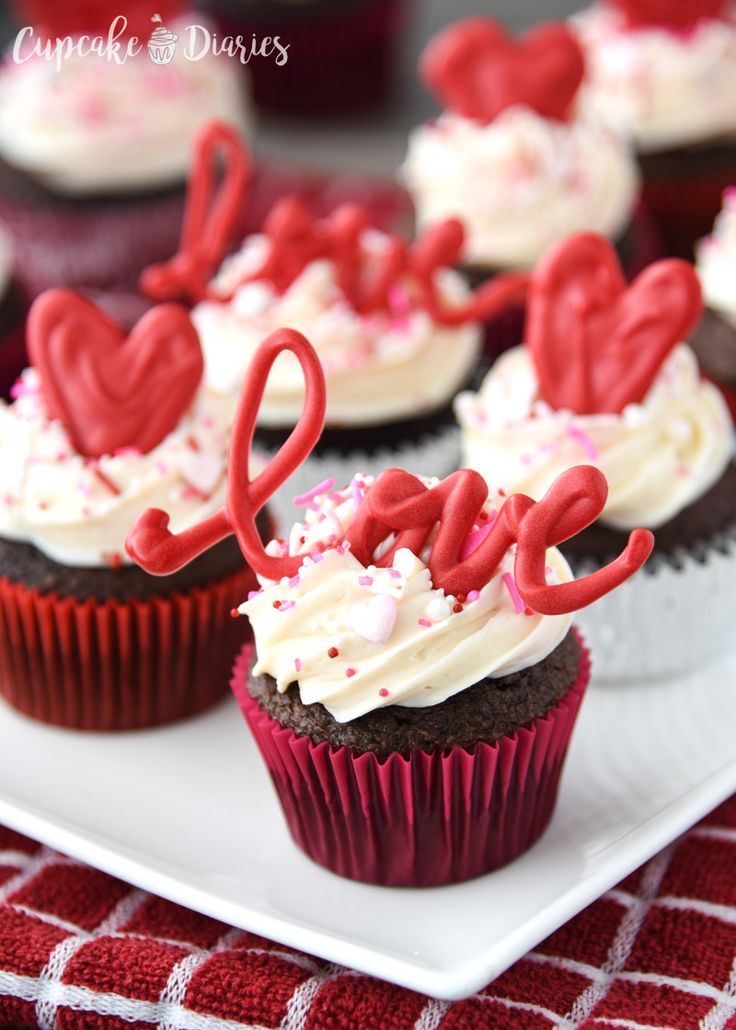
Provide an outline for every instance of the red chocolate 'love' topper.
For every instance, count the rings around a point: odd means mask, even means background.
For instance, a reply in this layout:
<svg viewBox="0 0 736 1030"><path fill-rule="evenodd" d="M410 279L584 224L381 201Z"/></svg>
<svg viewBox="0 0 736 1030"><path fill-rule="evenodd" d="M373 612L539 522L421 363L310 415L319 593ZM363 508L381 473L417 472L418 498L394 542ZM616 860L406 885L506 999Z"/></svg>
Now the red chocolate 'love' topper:
<svg viewBox="0 0 736 1030"><path fill-rule="evenodd" d="M205 300L228 304L238 287L250 281L268 281L279 294L285 292L312 261L327 260L334 264L338 286L345 301L361 314L390 311L397 283L408 287L407 301L422 306L438 325L455 325L484 320L514 301L523 300L530 277L522 272L497 276L483 285L463 304L452 308L442 299L436 279L439 272L460 262L466 236L460 222L450 219L426 230L412 245L397 235L384 234L384 245L378 254L368 250L362 237L370 224L365 208L351 202L338 206L327 218L317 219L307 206L294 196L276 202L265 220L262 232L268 242L262 264L247 275L228 293L214 288L209 282L226 253L242 214L250 160L241 137L230 127L213 122L198 138L189 182L185 220L179 251L170 261L147 268L141 276L141 290L156 301L187 298L192 304ZM213 161L218 148L222 148L226 170L218 191L213 186Z"/></svg>
<svg viewBox="0 0 736 1030"><path fill-rule="evenodd" d="M591 523L602 511L607 495L606 480L596 468L580 466L563 473L539 503L521 494L507 498L488 534L468 556L462 557L489 490L481 476L470 470L461 470L430 489L416 477L396 468L383 472L371 487L344 538L356 558L364 564L389 565L398 547L407 547L420 556L436 528L428 563L434 586L458 596L481 588L492 578L508 548L516 543L515 574L520 597L530 608L543 614L558 614L580 609L614 588L640 568L652 549L653 535L645 529L634 530L623 553L609 565L577 581L553 586L546 583L546 549L571 537ZM125 543L128 552L147 572L169 574L233 532L247 560L259 575L275 580L295 575L304 560L304 555L273 556L265 551L255 525L255 517L267 500L309 453L320 435L325 411L324 376L313 348L301 334L287 328L274 333L261 344L246 377L234 423L229 463L226 507L204 522L175 536L168 531L169 515L158 509L150 509L139 516ZM306 400L298 425L269 466L250 482L249 457L258 409L273 362L285 349L297 356L305 376ZM388 552L376 560L375 550L392 536L396 538Z"/></svg>
<svg viewBox="0 0 736 1030"><path fill-rule="evenodd" d="M674 30L686 30L693 27L702 19L714 19L725 13L730 5L729 0L612 0L612 4L624 14L630 28L653 26L670 28Z"/></svg>
<svg viewBox="0 0 736 1030"><path fill-rule="evenodd" d="M533 272L527 305L526 340L536 368L542 398L555 409L566 409L578 414L619 413L629 404L642 401L672 347L687 337L702 313L702 296L697 276L691 264L674 258L653 262L628 287L614 249L608 240L595 234L576 234L551 247Z"/></svg>
<svg viewBox="0 0 736 1030"><path fill-rule="evenodd" d="M234 233L246 202L248 185L251 177L251 163L247 149L237 130L225 123L214 121L209 123L199 132L194 143L192 167L189 175L185 213L178 253L167 262L149 267L142 272L139 285L144 294L156 301L188 299L195 302L208 296L207 285L233 242ZM223 175L218 186L215 182L218 160L223 162Z"/></svg>
<svg viewBox="0 0 736 1030"><path fill-rule="evenodd" d="M156 0L155 6L148 0L76 0L72 3L61 3L57 0L16 0L20 24L25 25L31 24L49 39L84 34L98 34L106 36L116 18L124 16L126 20L125 28L121 33L122 38L138 37L144 48L151 31L151 14L154 9L159 13L165 22L176 17L184 7L178 0Z"/></svg>
<svg viewBox="0 0 736 1030"><path fill-rule="evenodd" d="M492 122L501 112L514 105L525 105L546 118L563 122L569 118L571 105L584 76L584 57L579 43L563 23L550 23L538 26L518 40L510 37L501 23L485 17L473 17L454 23L443 30L427 45L420 62L420 76L444 106L460 115L486 123Z"/></svg>
<svg viewBox="0 0 736 1030"><path fill-rule="evenodd" d="M27 340L30 360L40 375L42 391L49 414L62 422L78 452L88 457L98 457L128 446L145 453L153 449L177 424L191 402L203 375L203 360L199 339L185 309L173 304L161 305L145 313L128 336L89 300L69 290L57 289L43 292L33 304L28 318Z"/></svg>

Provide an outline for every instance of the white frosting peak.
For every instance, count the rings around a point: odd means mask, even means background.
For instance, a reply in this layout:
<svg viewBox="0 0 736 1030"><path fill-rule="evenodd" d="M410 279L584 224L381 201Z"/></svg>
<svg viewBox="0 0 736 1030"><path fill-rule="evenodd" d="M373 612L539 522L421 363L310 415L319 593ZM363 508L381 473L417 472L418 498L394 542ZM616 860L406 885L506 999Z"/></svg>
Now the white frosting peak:
<svg viewBox="0 0 736 1030"><path fill-rule="evenodd" d="M287 325L304 333L317 350L327 379L327 426L361 426L426 414L449 403L471 374L480 354L480 328L476 323L449 328L436 325L426 312L414 304L405 284L396 285L394 311L359 315L343 298L337 286L334 264L325 260L311 262L281 296L267 280L241 281L260 266L268 242L262 235L249 236L238 253L227 259L213 283L214 289L227 296L235 289L234 297L228 302L207 301L195 306L191 316L202 342L207 387L231 410L235 407L245 372L260 342L274 330ZM294 355L283 354L274 365L259 414L260 424L284 427L295 424L303 405L303 376ZM444 297L457 306L469 296L460 275L447 269L439 278ZM388 237L372 230L364 234L364 247L380 252Z"/></svg>
<svg viewBox="0 0 736 1030"><path fill-rule="evenodd" d="M98 567L128 561L123 544L137 516L148 507L160 507L170 512L172 532L184 530L217 510L223 503L227 462L227 433L216 420L202 392L175 430L146 455L130 448L94 461L78 455L61 423L48 417L35 370L27 369L20 380L17 399L10 405L0 402L0 536L29 542L54 560L66 565Z"/></svg>
<svg viewBox="0 0 736 1030"><path fill-rule="evenodd" d="M221 119L244 128L247 120L243 94L242 70L239 62L210 54L198 61L190 61L178 51L172 63L158 66L150 60L145 48L120 64L95 55L72 56L57 69L55 63L36 56L16 65L8 58L0 71L0 155L9 163L41 179L57 192L73 194L138 190L163 186L185 179L189 165L192 139L197 130L212 119Z"/></svg>
<svg viewBox="0 0 736 1030"><path fill-rule="evenodd" d="M578 35L586 56L586 78L579 94L579 107L583 116L625 134L641 151L653 151L691 144L736 132L736 26L733 7L728 18L700 20L691 32L678 32L655 26L644 26L631 30L626 25L624 17L611 6L598 4L573 19L571 25Z"/></svg>
<svg viewBox="0 0 736 1030"><path fill-rule="evenodd" d="M696 247L696 266L703 291L705 303L715 310L736 327L736 189L730 188L724 192L722 209L716 218L712 234L699 242Z"/></svg>
<svg viewBox="0 0 736 1030"><path fill-rule="evenodd" d="M569 411L551 409L539 396L539 384L528 348L520 346L504 354L489 372L478 394L464 393L456 400L456 411L463 430L463 462L510 492L524 492L538 500L563 470L582 463L597 465L608 479L609 494L601 521L623 530L641 526L656 529L704 494L723 474L734 452L730 415L718 390L700 378L697 362L690 348L681 343L670 354L642 402L628 406L621 414L577 415Z"/></svg>
<svg viewBox="0 0 736 1030"><path fill-rule="evenodd" d="M458 217L464 222L468 235L466 263L495 268L531 268L551 244L572 233L583 230L596 231L614 240L624 232L631 218L638 188L637 169L626 145L606 129L577 122L569 124L545 119L526 107L509 108L488 125L448 112L411 133L402 175L412 195L421 227L448 217Z"/></svg>
<svg viewBox="0 0 736 1030"><path fill-rule="evenodd" d="M388 705L425 707L437 704L486 677L498 678L541 661L559 644L569 630L573 616L546 616L518 611L509 584L513 575L513 548L507 554L492 580L455 612L456 598L434 587L426 561L404 548L396 553L391 568L365 567L340 542L373 478L357 476L348 488L313 498L303 523L296 523L289 538L288 553L305 555L297 576L274 583L268 581L238 609L251 619L258 657L254 673L270 673L283 693L292 682L298 682L302 703L322 703L339 723ZM572 578L568 565L555 548L547 554L549 582L566 582ZM328 546L321 554L314 551L318 542Z"/></svg>

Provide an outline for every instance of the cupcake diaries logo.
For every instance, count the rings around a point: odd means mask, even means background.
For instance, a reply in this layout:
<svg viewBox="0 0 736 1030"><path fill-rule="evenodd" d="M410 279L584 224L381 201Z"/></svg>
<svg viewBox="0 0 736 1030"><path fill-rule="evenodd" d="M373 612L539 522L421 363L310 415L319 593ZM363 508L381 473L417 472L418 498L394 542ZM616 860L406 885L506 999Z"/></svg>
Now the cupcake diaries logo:
<svg viewBox="0 0 736 1030"><path fill-rule="evenodd" d="M276 36L219 35L208 25L197 23L178 26L176 33L165 26L159 13L150 18L154 26L147 40L129 32L128 19L122 14L113 19L106 34L84 34L60 36L48 38L33 26L25 26L17 33L12 50L13 63L22 64L34 59L41 59L54 64L59 71L66 61L79 58L94 58L103 59L111 63L120 64L146 51L153 64L166 65L172 62L176 54L188 61L197 62L210 55L223 56L239 60L241 64L247 64L254 58L272 59L279 67L287 64L289 45Z"/></svg>

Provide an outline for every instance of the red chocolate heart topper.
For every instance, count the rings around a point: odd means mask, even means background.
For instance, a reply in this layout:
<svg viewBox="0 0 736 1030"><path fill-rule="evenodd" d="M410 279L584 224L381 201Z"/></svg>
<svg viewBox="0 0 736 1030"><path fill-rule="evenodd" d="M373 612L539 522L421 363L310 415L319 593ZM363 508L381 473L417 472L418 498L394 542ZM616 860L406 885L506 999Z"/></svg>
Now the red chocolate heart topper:
<svg viewBox="0 0 736 1030"><path fill-rule="evenodd" d="M523 104L546 118L558 121L569 120L573 100L584 76L584 57L581 47L569 29L562 23L548 23L534 28L519 40L508 35L502 24L486 17L473 17L448 26L429 43L420 60L420 76L444 106L462 116L488 124L509 107Z"/></svg>
<svg viewBox="0 0 736 1030"><path fill-rule="evenodd" d="M611 0L612 4L623 13L630 28L653 26L668 28L681 31L686 31L695 27L702 19L714 19L726 14L730 6L729 0Z"/></svg>
<svg viewBox="0 0 736 1030"><path fill-rule="evenodd" d="M686 339L702 313L702 296L697 276L691 264L674 258L653 262L628 287L614 249L608 240L595 234L576 234L551 247L535 269L529 293L526 322L526 338L536 369L542 398L555 409L566 409L579 414L620 413L629 404L642 402L666 357L677 343Z"/></svg>
<svg viewBox="0 0 736 1030"><path fill-rule="evenodd" d="M242 213L250 163L244 143L234 130L217 122L206 127L195 143L195 156L189 181L185 221L179 251L170 261L147 268L141 278L141 290L154 300L183 299L195 303L205 300L222 303L231 301L238 287L249 281L268 281L279 294L286 291L312 261L325 260L334 263L338 287L345 301L358 313L390 312L397 283L409 287L409 301L421 306L437 324L452 325L485 320L510 303L524 298L529 277L521 272L499 275L481 286L465 303L451 308L442 297L436 280L443 269L457 265L464 247L465 234L461 223L452 218L426 230L412 245L397 235L386 234L385 247L378 255L367 250L362 237L370 225L366 210L357 204L347 203L336 208L328 218L316 219L308 207L294 196L277 201L262 225L268 244L262 265L242 279L229 293L214 289L209 281L227 253ZM226 166L219 190L214 187L213 162L220 150Z"/></svg>
<svg viewBox="0 0 736 1030"><path fill-rule="evenodd" d="M516 543L515 575L518 591L525 604L544 615L575 611L605 594L638 570L650 554L654 538L648 530L634 529L624 552L609 565L572 583L549 585L546 581L546 551L589 525L602 511L608 491L604 476L594 467L580 466L562 474L539 503L522 494L507 498L483 541L463 556L489 490L481 476L472 470L460 470L430 489L416 477L397 468L384 471L369 490L344 540L360 563L389 566L397 549L406 546L419 556L434 534L428 565L434 586L460 597L481 588L492 578L507 550ZM159 509L149 509L138 518L126 541L126 550L147 572L169 574L233 532L246 559L260 575L275 580L296 574L305 557L298 555L277 556L266 553L254 524L258 511L311 451L322 431L325 407L325 380L318 358L308 341L298 332L284 328L270 335L259 347L244 382L232 434L225 508L196 526L174 536L168 530L169 516ZM252 482L249 476L249 457L257 415L271 367L279 354L291 350L302 366L306 388L305 405L297 426L273 460ZM395 535L390 551L376 559L376 548Z"/></svg>
<svg viewBox="0 0 736 1030"><path fill-rule="evenodd" d="M185 309L173 304L161 305L145 313L128 336L89 300L69 290L55 289L41 294L31 308L28 323L28 349L31 362L37 368L48 413L62 422L78 452L93 459L129 447L146 454L174 429L191 403L203 375L203 360L199 339Z"/></svg>

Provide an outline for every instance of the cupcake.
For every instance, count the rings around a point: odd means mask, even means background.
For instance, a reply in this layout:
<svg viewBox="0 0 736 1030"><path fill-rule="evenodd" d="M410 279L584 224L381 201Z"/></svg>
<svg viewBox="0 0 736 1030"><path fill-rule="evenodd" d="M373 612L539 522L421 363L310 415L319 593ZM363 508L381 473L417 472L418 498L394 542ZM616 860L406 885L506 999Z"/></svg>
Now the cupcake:
<svg viewBox="0 0 736 1030"><path fill-rule="evenodd" d="M576 97L585 72L582 52L571 32L559 23L538 26L520 40L509 37L499 23L481 16L457 22L440 32L427 46L420 63L420 76L444 107L439 117L412 131L401 175L412 196L420 228L449 217L462 219L468 236L465 266L483 275L507 269L530 269L552 243L577 230L601 232L617 244L626 258L636 259L632 223L638 190L637 168L627 145L609 129L581 122L576 115Z"/></svg>
<svg viewBox="0 0 736 1030"><path fill-rule="evenodd" d="M149 503L166 505L180 531L193 526L220 505L225 486L227 435L201 388L202 358L197 336L184 309L164 304L146 314L127 337L87 299L62 289L38 297L29 314L28 343L31 365L16 384L14 403L0 407L0 696L21 713L55 725L88 730L121 730L156 725L191 715L218 700L226 690L231 659L249 634L246 620L230 620L229 612L255 582L237 547L229 540L181 573L155 580L130 563L123 544L134 516Z"/></svg>
<svg viewBox="0 0 736 1030"><path fill-rule="evenodd" d="M45 33L65 35L67 5L34 4L38 18L50 8L50 23L34 27L34 36L20 42L20 62L8 57L0 71L0 217L8 226L16 243L19 276L32 297L46 288L56 286L135 292L137 277L147 263L162 259L175 248L180 228L191 142L199 129L213 119L223 119L243 131L248 123L239 62L209 53L197 61L186 58L182 35L189 19L179 17L167 27L149 23L134 52L119 62L94 53L72 53L58 63L32 52ZM154 41L161 30L182 40L169 62L153 61L144 41L148 33ZM68 15L75 34L85 31L73 14ZM102 33L106 40L111 16ZM120 35L121 47L131 41ZM94 14L86 4L88 18Z"/></svg>
<svg viewBox="0 0 736 1030"><path fill-rule="evenodd" d="M25 318L27 311L27 305L23 292L15 280L13 248L10 236L4 228L0 225L0 397L8 398L14 382L26 364L25 339Z"/></svg>
<svg viewBox="0 0 736 1030"><path fill-rule="evenodd" d="M660 227L668 252L691 259L693 242L708 232L718 209L722 190L736 179L736 21L731 0L611 0L596 4L573 19L571 25L585 51L587 75L580 96L581 116L626 135L636 149L643 178L643 198Z"/></svg>
<svg viewBox="0 0 736 1030"><path fill-rule="evenodd" d="M698 242L696 249L696 265L706 306L699 324L689 341L704 374L721 389L734 419L736 419L736 299L733 293L733 284L736 280L736 189L730 187L724 192L722 209L715 221L712 234Z"/></svg>
<svg viewBox="0 0 736 1030"><path fill-rule="evenodd" d="M394 78L397 43L405 22L406 0L233 0L215 0L213 12L224 34L254 41L258 46L257 55L247 62L252 77L253 101L264 110L299 116L330 116L368 111L380 107L389 99Z"/></svg>
<svg viewBox="0 0 736 1030"><path fill-rule="evenodd" d="M721 652L733 639L731 615L736 598L736 506L731 419L719 391L701 378L695 356L685 342L702 311L700 288L693 266L673 258L652 264L627 288L613 250L604 238L582 233L553 247L534 272L529 289L526 345L508 352L494 365L477 394L462 394L455 405L463 436L463 461L509 493L521 491L539 498L562 471L585 460L601 469L609 483L609 496L599 522L562 547L577 572L600 566L616 550L630 527L642 525L655 531L654 555L647 568L619 591L581 615L581 625L600 664L600 676L615 680L664 676L694 668Z"/></svg>
<svg viewBox="0 0 736 1030"><path fill-rule="evenodd" d="M234 414L244 375L262 339L283 324L307 333L319 355L327 378L328 398L324 433L309 459L274 501L274 511L289 525L293 519L292 496L300 496L322 479L349 479L355 466L373 474L396 462L418 473L451 472L459 462L459 441L451 404L456 393L471 381L480 363L483 320L526 289L526 275L514 274L498 277L472 293L453 267L463 247L463 227L452 219L428 229L414 243L370 227L367 213L357 204L342 204L327 217L318 219L300 201L289 197L275 204L259 233L251 234L214 274L208 241L219 235L230 236L221 205L211 205L212 215L202 217L200 180L196 171L192 179L187 223L201 228L183 239L180 252L166 265L148 269L142 280L144 291L157 299L185 296L197 302L191 313L205 356L205 383L228 419ZM267 459L281 446L297 422L305 398L299 367L292 355L285 355L274 368L259 412L255 444Z"/></svg>
<svg viewBox="0 0 736 1030"><path fill-rule="evenodd" d="M273 491L317 441L325 409L324 381L316 354L301 334L283 329L270 336L257 351L245 382L233 430L226 508L191 534L170 534L164 511L144 512L127 539L128 552L149 571L169 573L231 530L262 582L239 609L251 619L256 641L237 662L232 686L269 769L294 840L315 862L352 879L389 885L420 886L449 883L480 875L513 859L535 841L548 824L569 739L589 674L588 653L571 627L572 613L624 581L645 561L651 547L651 533L635 530L621 555L594 576L576 582L556 545L595 519L605 501L606 483L599 470L583 467L567 471L539 504L524 496L491 499L480 475L465 469L440 482L391 468L376 478L355 473L346 489L314 490L306 516L283 538L263 548L255 536L254 517ZM290 350L301 366L306 385L305 409L291 441L256 480L248 476L248 455L267 376L282 352Z"/></svg>

